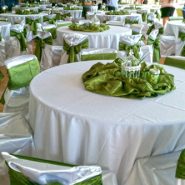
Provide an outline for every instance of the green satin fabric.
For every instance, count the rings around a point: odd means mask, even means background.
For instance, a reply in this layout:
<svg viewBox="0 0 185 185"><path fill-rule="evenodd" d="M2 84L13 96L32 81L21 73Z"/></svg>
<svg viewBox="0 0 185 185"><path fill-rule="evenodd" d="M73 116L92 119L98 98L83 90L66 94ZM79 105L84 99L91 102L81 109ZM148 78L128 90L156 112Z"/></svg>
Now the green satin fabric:
<svg viewBox="0 0 185 185"><path fill-rule="evenodd" d="M98 54L93 54L81 55L81 61L98 60L112 60L116 59L117 55L117 53L96 53Z"/></svg>
<svg viewBox="0 0 185 185"><path fill-rule="evenodd" d="M125 20L125 24L139 24L139 21L137 20L131 20L131 19L126 17Z"/></svg>
<svg viewBox="0 0 185 185"><path fill-rule="evenodd" d="M185 41L185 33L180 31L179 30L179 34L178 37L182 40L180 41ZM181 52L181 56L185 56L185 47L184 45Z"/></svg>
<svg viewBox="0 0 185 185"><path fill-rule="evenodd" d="M79 54L81 50L81 49L85 49L88 48L88 39L85 39L83 42L75 46L69 46L65 41L64 39L64 45L63 47L65 51L66 51L69 56L68 59L68 63L76 62L77 60L77 54Z"/></svg>
<svg viewBox="0 0 185 185"><path fill-rule="evenodd" d="M27 62L16 66L9 69L8 68L9 79L8 88L11 89L17 89L28 86L33 78L40 72L40 67L37 59L33 59L33 60Z"/></svg>
<svg viewBox="0 0 185 185"><path fill-rule="evenodd" d="M121 67L121 59L117 58L114 62L105 64L98 63L94 65L86 72L82 75L82 79L84 86L86 90L100 94L119 97L129 96L134 97L151 97L164 94L174 89L175 89L174 80L174 76L166 72L163 68L158 65L154 65L148 66L144 63L141 64L140 78L127 78L123 75ZM160 70L160 75L155 75L150 72L150 69L156 69Z"/></svg>
<svg viewBox="0 0 185 185"><path fill-rule="evenodd" d="M33 19L27 17L26 20L26 24L29 24L31 28L31 30L35 36L37 33L37 23L40 23L41 21L41 19L40 18L36 19L33 20Z"/></svg>
<svg viewBox="0 0 185 185"><path fill-rule="evenodd" d="M153 31L151 30L155 29L155 27L153 23L148 29L147 31L147 35L148 35Z"/></svg>
<svg viewBox="0 0 185 185"><path fill-rule="evenodd" d="M58 24L57 27L60 28L58 27L70 26L72 24L70 23L63 23L65 24L62 23L60 24Z"/></svg>
<svg viewBox="0 0 185 185"><path fill-rule="evenodd" d="M140 46L136 44L137 45L130 46L120 42L119 45L119 50L122 51L123 50L127 52L128 55L131 49L132 51L133 49L134 56L139 59L140 57L139 51L140 47Z"/></svg>
<svg viewBox="0 0 185 185"><path fill-rule="evenodd" d="M145 12L143 13L142 14L142 21L145 22L147 21L147 13Z"/></svg>
<svg viewBox="0 0 185 185"><path fill-rule="evenodd" d="M176 67L180 68L185 69L185 60L181 60L177 58L166 57L164 64Z"/></svg>
<svg viewBox="0 0 185 185"><path fill-rule="evenodd" d="M44 30L47 31L51 33L53 39L57 39L56 38L57 33L56 28L49 28Z"/></svg>
<svg viewBox="0 0 185 185"><path fill-rule="evenodd" d="M16 171L15 171L9 167L9 173L10 181L11 185L39 185L38 183L32 182L25 176L22 174ZM57 165L62 166L67 166L72 167L76 165L74 165L68 164L55 161L45 160L37 158L23 156L15 155L17 157L23 159L45 163ZM102 175L98 175L80 183L76 183L75 185L102 185ZM50 182L45 185L63 185L57 182Z"/></svg>
<svg viewBox="0 0 185 185"><path fill-rule="evenodd" d="M185 179L185 150L183 150L180 155L177 163L176 172L176 176L175 174L176 178Z"/></svg>
<svg viewBox="0 0 185 185"><path fill-rule="evenodd" d="M56 14L56 20L66 20L64 19L71 16L70 13L63 14L57 13Z"/></svg>
<svg viewBox="0 0 185 185"><path fill-rule="evenodd" d="M150 36L147 41L148 46L149 45L153 45L153 61L155 62L159 62L160 60L160 40L158 36L154 41Z"/></svg>
<svg viewBox="0 0 185 185"><path fill-rule="evenodd" d="M2 41L2 37L0 32L0 43Z"/></svg>
<svg viewBox="0 0 185 185"><path fill-rule="evenodd" d="M56 20L56 18L49 18L45 16L43 19L44 22L48 22L50 24L55 24Z"/></svg>
<svg viewBox="0 0 185 185"><path fill-rule="evenodd" d="M45 46L45 44L52 45L53 41L52 37L50 35L50 37L43 39L42 39L38 37L37 36L34 40L36 45L35 54L40 62L41 60L42 54L42 50Z"/></svg>
<svg viewBox="0 0 185 185"><path fill-rule="evenodd" d="M24 32L18 32L11 30L10 32L10 36L16 37L19 41L21 49L21 51L25 51L27 47L26 40L24 34Z"/></svg>

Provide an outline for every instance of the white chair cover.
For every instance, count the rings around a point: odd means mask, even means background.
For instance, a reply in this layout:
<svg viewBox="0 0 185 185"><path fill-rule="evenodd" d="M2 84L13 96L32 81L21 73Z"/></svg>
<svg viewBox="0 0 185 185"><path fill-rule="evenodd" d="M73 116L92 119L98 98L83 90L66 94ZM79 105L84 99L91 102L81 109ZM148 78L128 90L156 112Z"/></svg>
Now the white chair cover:
<svg viewBox="0 0 185 185"><path fill-rule="evenodd" d="M160 38L160 49L161 57L165 57L173 55L176 53L179 53L176 50L176 41L175 36L171 36L161 35ZM180 46L180 44L177 44L177 46Z"/></svg>
<svg viewBox="0 0 185 185"><path fill-rule="evenodd" d="M1 41L0 44L0 66L3 66L4 64L5 59L6 61L6 52L5 45L5 41Z"/></svg>
<svg viewBox="0 0 185 185"><path fill-rule="evenodd" d="M140 49L140 58L143 59L146 63L151 64L153 63L153 49L152 45L144 45L146 46L142 46Z"/></svg>
<svg viewBox="0 0 185 185"><path fill-rule="evenodd" d="M136 35L125 35L120 37L120 42L122 42L130 46L132 46L138 43L140 40L142 36L142 34L138 34Z"/></svg>

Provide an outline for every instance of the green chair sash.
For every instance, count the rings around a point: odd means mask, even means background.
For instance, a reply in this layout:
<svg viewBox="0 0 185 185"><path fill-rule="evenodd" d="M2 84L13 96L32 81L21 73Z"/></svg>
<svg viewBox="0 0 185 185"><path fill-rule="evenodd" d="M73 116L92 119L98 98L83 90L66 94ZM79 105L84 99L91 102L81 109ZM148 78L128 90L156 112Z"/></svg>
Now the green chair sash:
<svg viewBox="0 0 185 185"><path fill-rule="evenodd" d="M147 12L144 12L140 15L142 15L142 21L145 22L147 21Z"/></svg>
<svg viewBox="0 0 185 185"><path fill-rule="evenodd" d="M160 60L160 40L158 36L154 41L150 36L147 41L148 46L149 45L152 45L153 47L153 61L155 62L159 62Z"/></svg>
<svg viewBox="0 0 185 185"><path fill-rule="evenodd" d="M179 35L177 36L182 40L180 41L185 41L185 32L183 32L179 31ZM185 56L185 45L184 45L181 52L181 56Z"/></svg>
<svg viewBox="0 0 185 185"><path fill-rule="evenodd" d="M41 19L40 18L36 19L32 19L28 17L26 19L26 24L29 24L30 26L30 28L34 35L38 34L37 33L37 23L40 23L41 21Z"/></svg>
<svg viewBox="0 0 185 185"><path fill-rule="evenodd" d="M17 32L13 30L10 31L10 36L16 37L18 40L20 44L21 50L21 51L25 51L27 47L26 40L24 34L24 32Z"/></svg>
<svg viewBox="0 0 185 185"><path fill-rule="evenodd" d="M119 50L122 51L123 51L123 50L127 52L128 55L130 51L133 50L134 56L139 59L140 58L139 49L140 51L140 46L137 44L131 46L121 42L119 44Z"/></svg>
<svg viewBox="0 0 185 185"><path fill-rule="evenodd" d="M56 27L52 27L54 28L47 28L43 30L50 32L52 36L53 39L56 39L57 31Z"/></svg>
<svg viewBox="0 0 185 185"><path fill-rule="evenodd" d="M73 46L70 46L64 39L64 47L63 47L65 51L66 51L69 56L68 59L68 63L76 62L77 60L77 54L79 54L82 49L88 48L88 39L85 39L83 42L77 45Z"/></svg>
<svg viewBox="0 0 185 185"><path fill-rule="evenodd" d="M112 60L116 59L117 55L117 53L97 53L95 54L91 54L81 55L81 61L98 60Z"/></svg>
<svg viewBox="0 0 185 185"><path fill-rule="evenodd" d="M185 150L183 150L180 155L177 163L176 172L176 178L185 179Z"/></svg>
<svg viewBox="0 0 185 185"><path fill-rule="evenodd" d="M166 57L164 64L176 67L180 68L185 69L185 59L182 59L178 57L172 57L174 56L170 57Z"/></svg>
<svg viewBox="0 0 185 185"><path fill-rule="evenodd" d="M28 86L33 78L40 72L40 67L37 59L35 58L25 63L12 67L8 69L9 79L9 83L8 85L9 89L17 89Z"/></svg>
<svg viewBox="0 0 185 185"><path fill-rule="evenodd" d="M56 13L56 20L66 20L64 19L71 16L71 14L70 13L60 14L61 13Z"/></svg>
<svg viewBox="0 0 185 185"><path fill-rule="evenodd" d="M43 39L37 36L34 40L36 45L35 54L40 62L41 60L42 54L42 50L45 46L45 44L52 45L53 41L52 36L51 36L47 38L45 38Z"/></svg>
<svg viewBox="0 0 185 185"><path fill-rule="evenodd" d="M139 20L133 19L130 18L132 17L126 17L125 20L125 24L138 24L139 22Z"/></svg>
<svg viewBox="0 0 185 185"><path fill-rule="evenodd" d="M16 171L9 167L7 163L6 163L9 169L9 173L10 181L11 185L38 185L40 184L31 181L25 176L21 173ZM68 164L55 161L46 160L37 158L29 157L25 156L15 155L17 157L21 159L23 159L33 161L44 163L52 164L54 165L65 166L72 167L76 165L74 165ZM103 185L102 182L102 175L99 175L95 176L82 182L74 184L75 185ZM45 185L61 185L60 183L56 182L50 182Z"/></svg>
<svg viewBox="0 0 185 185"><path fill-rule="evenodd" d="M50 18L46 16L44 16L43 20L44 22L48 22L50 24L55 24L56 20L56 18L55 17L51 18Z"/></svg>
<svg viewBox="0 0 185 185"><path fill-rule="evenodd" d="M148 66L144 63L141 64L140 78L127 78L123 76L122 66L122 62L118 57L114 62L105 64L97 63L91 67L88 71L83 74L82 79L84 86L86 90L100 94L119 97L129 96L138 97L148 97L157 96L158 94L162 95L174 89L175 89L174 80L174 76L166 72L162 67L158 65L154 65ZM158 70L160 73L156 75L150 72L152 70Z"/></svg>

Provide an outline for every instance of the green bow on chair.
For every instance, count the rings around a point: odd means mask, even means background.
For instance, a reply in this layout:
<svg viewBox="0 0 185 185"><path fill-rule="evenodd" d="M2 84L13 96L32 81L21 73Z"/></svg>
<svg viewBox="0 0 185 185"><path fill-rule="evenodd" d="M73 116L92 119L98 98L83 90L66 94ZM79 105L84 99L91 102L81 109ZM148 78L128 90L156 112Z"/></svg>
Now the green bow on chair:
<svg viewBox="0 0 185 185"><path fill-rule="evenodd" d="M40 18L36 19L32 19L28 17L26 19L26 24L29 24L31 28L31 30L35 36L37 33L37 23L40 23L41 21L41 19Z"/></svg>
<svg viewBox="0 0 185 185"><path fill-rule="evenodd" d="M10 36L16 37L19 41L21 47L21 51L25 51L27 47L26 40L23 32L17 32L13 30L10 31Z"/></svg>
<svg viewBox="0 0 185 185"><path fill-rule="evenodd" d="M53 39L56 39L57 31L56 32L56 27L52 27L54 28L49 28L43 29L46 31L51 33Z"/></svg>
<svg viewBox="0 0 185 185"><path fill-rule="evenodd" d="M179 31L179 35L177 36L182 40L180 41L185 41L185 32L183 32ZM181 52L181 56L185 56L185 47L184 45Z"/></svg>
<svg viewBox="0 0 185 185"><path fill-rule="evenodd" d="M123 50L127 52L128 55L130 51L133 50L133 55L137 58L139 59L140 57L139 52L140 46L138 44L132 45L128 45L124 43L121 43L120 41L119 45L119 49L120 51Z"/></svg>
<svg viewBox="0 0 185 185"><path fill-rule="evenodd" d="M142 21L145 22L147 21L147 12L144 12L140 15L142 15Z"/></svg>
<svg viewBox="0 0 185 185"><path fill-rule="evenodd" d="M71 16L71 14L69 13L62 14L58 13L56 13L56 20L64 20L66 18Z"/></svg>
<svg viewBox="0 0 185 185"><path fill-rule="evenodd" d="M36 45L35 54L37 57L40 62L41 60L42 54L42 50L45 46L45 44L52 45L53 41L51 34L49 37L45 38L44 39L37 36L34 40Z"/></svg>
<svg viewBox="0 0 185 185"><path fill-rule="evenodd" d="M50 24L55 24L56 20L56 18L55 17L51 18L50 18L46 16L42 19L44 19L44 22L48 22Z"/></svg>
<svg viewBox="0 0 185 185"><path fill-rule="evenodd" d="M29 85L31 80L40 72L40 67L37 59L36 57L31 60L27 62L8 68L7 66L7 68L9 76L9 80L8 87L10 89L18 89L22 87L25 87Z"/></svg>
<svg viewBox="0 0 185 185"><path fill-rule="evenodd" d="M154 48L153 55L153 61L158 62L160 61L160 40L158 36L155 40L150 37L149 37L147 41L148 46L149 45L153 45L153 50Z"/></svg>
<svg viewBox="0 0 185 185"><path fill-rule="evenodd" d="M125 20L125 24L138 24L139 22L139 20L133 19L130 18L132 17L126 17Z"/></svg>
<svg viewBox="0 0 185 185"><path fill-rule="evenodd" d="M185 179L185 151L184 149L181 153L177 163L176 173L176 177L181 179Z"/></svg>
<svg viewBox="0 0 185 185"><path fill-rule="evenodd" d="M37 183L33 182L27 177L23 174L19 172L15 171L15 170L8 166L8 163L6 163L9 169L8 172L9 170L10 181L11 185L40 185ZM36 158L24 156L17 155L13 155L16 157L21 159L30 161L30 162L34 161L36 162L45 163L49 165L55 165L63 167L75 167L75 165L68 164L60 162L47 160ZM75 183L74 185L102 185L102 175L100 174L87 179L82 182ZM53 181L51 182L49 182L45 185L61 185L61 183Z"/></svg>
<svg viewBox="0 0 185 185"><path fill-rule="evenodd" d="M76 62L77 60L77 54L79 54L82 48L83 49L88 48L88 39L85 39L83 42L78 44L79 45L71 46L64 40L64 49L67 53L69 55L68 62L69 63Z"/></svg>

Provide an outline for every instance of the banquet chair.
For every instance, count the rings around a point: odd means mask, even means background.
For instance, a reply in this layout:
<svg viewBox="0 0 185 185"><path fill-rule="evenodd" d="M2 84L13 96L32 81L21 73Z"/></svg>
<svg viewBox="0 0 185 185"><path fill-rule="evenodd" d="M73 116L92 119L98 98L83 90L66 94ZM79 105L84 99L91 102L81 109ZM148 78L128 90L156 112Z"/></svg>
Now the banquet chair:
<svg viewBox="0 0 185 185"><path fill-rule="evenodd" d="M185 57L179 56L169 56L165 58L164 64L167 65L168 65L180 68L185 69Z"/></svg>
<svg viewBox="0 0 185 185"><path fill-rule="evenodd" d="M36 56L32 55L23 55L15 57L5 60L5 65L7 69L9 77L8 87L5 92L4 97L5 103L4 108L4 112L22 112L22 114L27 115L28 111L29 91L29 85L32 79L40 72L40 68L38 60Z"/></svg>
<svg viewBox="0 0 185 185"><path fill-rule="evenodd" d="M55 24L56 18L56 14L49 14L43 17L43 21L48 23L49 24Z"/></svg>
<svg viewBox="0 0 185 185"><path fill-rule="evenodd" d="M15 56L19 56L21 54L26 54L27 52L27 43L26 39L24 35L24 26L20 24L14 24L16 25L12 25L10 29L10 38L5 40L5 44L6 58L10 58Z"/></svg>
<svg viewBox="0 0 185 185"><path fill-rule="evenodd" d="M185 168L185 150L181 150L183 151L181 152L177 162L176 172L175 176L176 176L177 181L176 185L185 185L185 174L184 176Z"/></svg>
<svg viewBox="0 0 185 185"><path fill-rule="evenodd" d="M5 46L5 40L1 39L0 39L0 66L3 66L4 64L5 59L6 61L6 54L7 56Z"/></svg>
<svg viewBox="0 0 185 185"><path fill-rule="evenodd" d="M117 58L117 50L113 49L105 48L100 48L98 49L94 48L91 48L87 49L83 49L80 53L80 60L82 61L97 60L113 60Z"/></svg>
<svg viewBox="0 0 185 185"><path fill-rule="evenodd" d="M26 120L20 113L0 113L0 132L1 136L0 141L0 152L7 152L19 154L24 155L28 155L32 150L33 145L32 132L27 121ZM2 157L0 153L0 184L3 185L9 185L9 180L7 172L6 166Z"/></svg>
<svg viewBox="0 0 185 185"><path fill-rule="evenodd" d="M142 158L139 158L136 160L131 173L125 185L134 184L137 182L137 185L175 185L176 183L175 172L176 170L177 160L180 154L180 151L175 151L173 152L159 155L146 157Z"/></svg>
<svg viewBox="0 0 185 185"><path fill-rule="evenodd" d="M76 34L70 33L66 33L63 35L64 45L63 43L63 48L65 51L65 53L61 56L61 60L60 64L69 63L80 61L80 55L79 55L81 50L87 48L88 48L88 44L89 44L88 40L88 36L86 35L80 34L74 33Z"/></svg>
<svg viewBox="0 0 185 185"><path fill-rule="evenodd" d="M3 151L2 155L6 162L7 167L9 172L10 182L13 184L18 183L19 185L23 185L27 184L28 185L33 183L40 184L46 184L50 185L59 184L75 184L73 185L81 184L102 185L102 181L104 185L117 185L117 180L115 176L112 172L106 171L102 171L102 169L98 166L93 165L89 166L78 166L64 163L60 162L47 160L31 157L19 155L11 155Z"/></svg>

